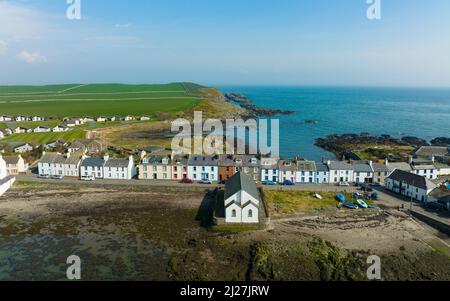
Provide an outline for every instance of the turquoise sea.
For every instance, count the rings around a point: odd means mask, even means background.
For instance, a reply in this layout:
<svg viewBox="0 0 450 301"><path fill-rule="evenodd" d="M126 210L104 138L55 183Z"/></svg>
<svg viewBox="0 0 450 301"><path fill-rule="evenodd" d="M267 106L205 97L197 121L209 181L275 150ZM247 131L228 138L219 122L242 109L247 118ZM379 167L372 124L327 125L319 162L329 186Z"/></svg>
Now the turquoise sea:
<svg viewBox="0 0 450 301"><path fill-rule="evenodd" d="M257 105L270 108L296 111L296 115L286 116L276 116L280 121L280 152L282 157L289 158L298 155L307 159L320 160L324 157L333 158L333 155L314 146L314 139L332 134L355 133L367 132L373 135L389 134L394 137L399 137L403 135L414 136L428 140L441 136L450 136L450 89L402 88L320 87L262 87L224 86L220 88L223 93L234 92L241 93L247 96ZM306 124L305 120L318 120L318 125Z"/></svg>

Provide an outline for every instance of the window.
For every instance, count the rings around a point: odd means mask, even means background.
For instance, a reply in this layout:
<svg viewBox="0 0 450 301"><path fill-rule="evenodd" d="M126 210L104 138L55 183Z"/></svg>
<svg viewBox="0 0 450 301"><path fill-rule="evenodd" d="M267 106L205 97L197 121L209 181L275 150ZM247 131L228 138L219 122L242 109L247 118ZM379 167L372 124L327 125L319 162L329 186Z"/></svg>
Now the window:
<svg viewBox="0 0 450 301"><path fill-rule="evenodd" d="M251 218L253 217L253 212L254 211L250 210L248 212L248 217Z"/></svg>
<svg viewBox="0 0 450 301"><path fill-rule="evenodd" d="M237 213L235 209L233 209L232 212L232 216L234 219L237 215Z"/></svg>

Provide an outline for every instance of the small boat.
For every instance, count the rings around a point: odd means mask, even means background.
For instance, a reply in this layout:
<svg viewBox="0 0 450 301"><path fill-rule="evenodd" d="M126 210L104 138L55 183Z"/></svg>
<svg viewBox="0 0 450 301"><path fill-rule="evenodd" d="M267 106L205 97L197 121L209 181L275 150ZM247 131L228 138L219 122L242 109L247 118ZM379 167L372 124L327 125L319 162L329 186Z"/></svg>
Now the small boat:
<svg viewBox="0 0 450 301"><path fill-rule="evenodd" d="M367 204L367 203L360 199L358 200L357 201L358 205L362 208L366 209L369 208Z"/></svg>
<svg viewBox="0 0 450 301"><path fill-rule="evenodd" d="M358 205L352 204L354 203L345 202L344 201L343 206L350 209L357 209L359 208Z"/></svg>
<svg viewBox="0 0 450 301"><path fill-rule="evenodd" d="M339 194L335 197L340 201L338 202L344 203L346 200L345 196L343 194Z"/></svg>
<svg viewBox="0 0 450 301"><path fill-rule="evenodd" d="M380 209L380 207L379 206L371 205L367 207L370 209Z"/></svg>
<svg viewBox="0 0 450 301"><path fill-rule="evenodd" d="M318 199L321 200L324 198L322 196L318 194L314 194L313 196Z"/></svg>

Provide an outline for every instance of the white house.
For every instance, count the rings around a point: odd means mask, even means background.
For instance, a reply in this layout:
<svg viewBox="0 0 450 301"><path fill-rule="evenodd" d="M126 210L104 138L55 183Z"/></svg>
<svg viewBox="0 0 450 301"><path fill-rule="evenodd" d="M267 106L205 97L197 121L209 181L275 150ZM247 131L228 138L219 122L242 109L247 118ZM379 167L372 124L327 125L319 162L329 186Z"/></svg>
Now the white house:
<svg viewBox="0 0 450 301"><path fill-rule="evenodd" d="M127 121L131 121L135 120L135 117L129 115L125 117L124 120Z"/></svg>
<svg viewBox="0 0 450 301"><path fill-rule="evenodd" d="M80 177L91 177L94 179L103 179L104 177L104 167L106 163L109 159L109 156L105 156L103 157L94 158L92 157L84 157L81 163L80 168Z"/></svg>
<svg viewBox="0 0 450 301"><path fill-rule="evenodd" d="M7 164L5 160L3 158L1 154L0 155L0 196L1 196L12 186L15 181L15 177L7 175Z"/></svg>
<svg viewBox="0 0 450 301"><path fill-rule="evenodd" d="M9 116L3 115L0 116L0 121L3 122L8 122L13 120L13 118Z"/></svg>
<svg viewBox="0 0 450 301"><path fill-rule="evenodd" d="M225 218L225 223L243 223L248 224L253 223L259 223L259 211L262 203L260 194L254 181L248 176L242 172L238 172L226 182L224 194Z"/></svg>
<svg viewBox="0 0 450 301"><path fill-rule="evenodd" d="M131 156L127 159L121 159L112 158L107 160L104 166L104 179L127 180L131 180L137 174L136 167L134 161L133 156Z"/></svg>
<svg viewBox="0 0 450 301"><path fill-rule="evenodd" d="M450 175L450 165L441 163L439 162L435 162L435 166L437 171L437 175L438 177L442 176L446 176Z"/></svg>
<svg viewBox="0 0 450 301"><path fill-rule="evenodd" d="M189 158L188 163L188 178L194 181L208 180L213 182L217 182L219 175L218 158L215 156L200 156L194 155Z"/></svg>
<svg viewBox="0 0 450 301"><path fill-rule="evenodd" d="M272 182L278 183L279 178L278 159L276 158L269 157L267 158L261 158L261 180L262 182L269 181L274 181Z"/></svg>
<svg viewBox="0 0 450 301"><path fill-rule="evenodd" d="M40 176L51 176L74 177L79 177L79 170L81 158L76 156L73 156L69 153L65 155L60 154L56 153L51 154L47 154L44 152L42 157L38 163L38 172Z"/></svg>
<svg viewBox="0 0 450 301"><path fill-rule="evenodd" d="M41 116L33 116L32 119L33 122L44 121L45 121L45 118Z"/></svg>
<svg viewBox="0 0 450 301"><path fill-rule="evenodd" d="M141 116L140 119L140 121L149 121L151 118L148 116Z"/></svg>
<svg viewBox="0 0 450 301"><path fill-rule="evenodd" d="M99 122L104 122L108 121L108 118L106 117L101 116L97 118L96 121Z"/></svg>
<svg viewBox="0 0 450 301"><path fill-rule="evenodd" d="M296 183L305 184L312 184L316 183L316 167L315 162L311 161L299 160L296 163L297 168L296 179Z"/></svg>
<svg viewBox="0 0 450 301"><path fill-rule="evenodd" d="M323 163L316 162L315 164L316 168L316 183L319 184L328 184L329 182L330 176L329 169L327 165Z"/></svg>
<svg viewBox="0 0 450 301"><path fill-rule="evenodd" d="M429 194L438 186L425 177L417 175L413 173L397 169L386 179L386 188L394 192L402 195L406 197L414 199L421 202L429 202Z"/></svg>
<svg viewBox="0 0 450 301"><path fill-rule="evenodd" d="M0 139L4 138L6 135L5 131L4 133L3 130L0 130Z"/></svg>
<svg viewBox="0 0 450 301"><path fill-rule="evenodd" d="M328 160L327 165L329 169L330 179L329 183L333 184L343 182L345 182L349 183L353 181L354 175L354 170L352 165L346 162L342 161L329 161Z"/></svg>
<svg viewBox="0 0 450 301"><path fill-rule="evenodd" d="M13 129L14 134L29 133L33 131L32 129L25 127L19 126Z"/></svg>
<svg viewBox="0 0 450 301"><path fill-rule="evenodd" d="M19 144L13 147L13 152L18 153L24 153L30 151L32 151L34 149L32 145L28 143L23 143L25 144Z"/></svg>
<svg viewBox="0 0 450 301"><path fill-rule="evenodd" d="M67 127L74 127L79 126L84 124L84 120L82 119L81 119L75 118L77 119L71 119L66 122Z"/></svg>
<svg viewBox="0 0 450 301"><path fill-rule="evenodd" d="M418 175L426 177L431 180L437 179L438 175L438 171L435 165L434 164L434 157L431 158L433 159L414 159L410 158L410 162L412 170L412 172Z"/></svg>
<svg viewBox="0 0 450 301"><path fill-rule="evenodd" d="M20 122L27 121L27 117L25 116L16 116L15 119L16 122Z"/></svg>
<svg viewBox="0 0 450 301"><path fill-rule="evenodd" d="M51 129L44 126L38 126L32 131L35 133L47 133L51 131Z"/></svg>
<svg viewBox="0 0 450 301"><path fill-rule="evenodd" d="M52 132L66 132L70 130L69 128L64 126L58 125L59 126L54 126L56 127L52 128Z"/></svg>
<svg viewBox="0 0 450 301"><path fill-rule="evenodd" d="M278 179L281 184L285 181L291 181L292 183L296 183L297 170L297 166L295 162L290 160L280 160L278 163L278 169L279 175Z"/></svg>
<svg viewBox="0 0 450 301"><path fill-rule="evenodd" d="M360 184L361 183L372 183L373 181L374 172L373 167L373 162L371 161L354 161L352 162L353 168L353 177L352 182Z"/></svg>

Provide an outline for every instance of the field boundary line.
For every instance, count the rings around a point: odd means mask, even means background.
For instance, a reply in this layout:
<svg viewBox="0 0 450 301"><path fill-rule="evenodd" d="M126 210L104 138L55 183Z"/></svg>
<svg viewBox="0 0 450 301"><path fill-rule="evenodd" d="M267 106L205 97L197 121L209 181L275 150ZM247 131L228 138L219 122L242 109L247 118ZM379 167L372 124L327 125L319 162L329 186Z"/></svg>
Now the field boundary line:
<svg viewBox="0 0 450 301"><path fill-rule="evenodd" d="M83 84L81 85L80 85L73 87L63 90L57 92L57 94L59 94L72 90L83 87L90 85L88 84Z"/></svg>
<svg viewBox="0 0 450 301"><path fill-rule="evenodd" d="M10 102L4 101L0 101L0 104L7 104L11 103L15 104L22 103L26 103L47 102L66 102L64 101L70 102L75 101L79 102L86 101L97 101L101 102L114 101L120 101L141 100L155 100L162 99L160 100L171 99L199 99L198 97L188 96L181 96L177 97L173 96L175 97L154 97L132 98L120 98L99 99L95 98L89 99L39 99L29 100Z"/></svg>
<svg viewBox="0 0 450 301"><path fill-rule="evenodd" d="M58 92L53 92L47 95L45 94L39 95L44 97L46 96L49 97L67 96L88 95L111 95L132 94L142 94L149 93L147 94L160 93L182 93L186 95L189 95L184 91L133 91L131 92L102 92L94 93L96 92L88 93L90 92L78 93L71 93L62 95L57 93ZM0 93L0 98L3 97L9 97L14 98L12 97L18 98L27 96L25 95L1 95ZM46 92L41 92L44 93Z"/></svg>

